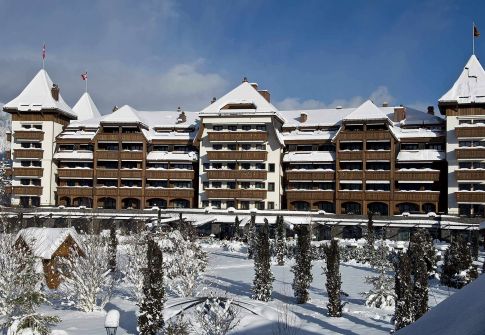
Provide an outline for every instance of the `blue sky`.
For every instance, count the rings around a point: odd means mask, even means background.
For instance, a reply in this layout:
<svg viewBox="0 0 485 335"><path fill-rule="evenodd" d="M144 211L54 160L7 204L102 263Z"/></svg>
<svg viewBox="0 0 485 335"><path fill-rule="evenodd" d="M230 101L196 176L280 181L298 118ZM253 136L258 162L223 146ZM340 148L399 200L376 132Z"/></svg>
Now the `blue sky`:
<svg viewBox="0 0 485 335"><path fill-rule="evenodd" d="M53 80L61 86L61 93L71 106L85 90L79 74L88 70L90 92L103 113L107 113L113 105L129 104L140 110L172 110L180 106L187 110L202 109L214 96L219 97L240 83L244 75L272 93L272 102L282 109L297 108L313 108L338 105L353 106L370 97L377 103L387 102L424 108L435 102L454 82L471 53L471 26L474 19L483 34L477 41L476 54L485 58L485 1L387 1L383 0L301 1L240 1L122 0L88 1L45 1L0 0L0 101L6 102L16 96L41 67L41 51L43 43L47 44L46 68Z"/></svg>

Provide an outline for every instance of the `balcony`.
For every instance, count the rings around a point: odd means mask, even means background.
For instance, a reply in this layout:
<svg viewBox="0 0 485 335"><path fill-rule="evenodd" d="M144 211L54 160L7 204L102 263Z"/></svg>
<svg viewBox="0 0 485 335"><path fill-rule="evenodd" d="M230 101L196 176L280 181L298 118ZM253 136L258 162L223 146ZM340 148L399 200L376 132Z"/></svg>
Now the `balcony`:
<svg viewBox="0 0 485 335"><path fill-rule="evenodd" d="M42 141L44 138L44 132L42 131L27 131L17 130L19 131L15 131L13 137L14 135L15 140L31 140Z"/></svg>
<svg viewBox="0 0 485 335"><path fill-rule="evenodd" d="M145 191L145 197L151 197L156 198L154 197L175 198L193 198L194 196L194 190L192 189L180 189L160 188L146 188Z"/></svg>
<svg viewBox="0 0 485 335"><path fill-rule="evenodd" d="M388 191L366 191L365 194L365 200L368 201L389 201L391 197L391 193Z"/></svg>
<svg viewBox="0 0 485 335"><path fill-rule="evenodd" d="M340 160L353 160L362 161L363 157L363 151L337 151L337 159Z"/></svg>
<svg viewBox="0 0 485 335"><path fill-rule="evenodd" d="M364 198L364 192L362 191L338 191L337 194L337 199L341 200L342 201L361 200L365 199Z"/></svg>
<svg viewBox="0 0 485 335"><path fill-rule="evenodd" d="M379 131L344 131L346 130L339 132L338 139L341 140L377 140L382 140L391 139L392 137L389 131L385 130Z"/></svg>
<svg viewBox="0 0 485 335"><path fill-rule="evenodd" d="M456 155L457 159L485 159L485 148L458 148L460 149L456 149Z"/></svg>
<svg viewBox="0 0 485 335"><path fill-rule="evenodd" d="M105 196L116 197L118 194L118 188L114 187L102 187L98 186L95 188L95 192L96 196Z"/></svg>
<svg viewBox="0 0 485 335"><path fill-rule="evenodd" d="M142 170L140 169L122 169L118 171L120 178L134 178L141 179L142 177Z"/></svg>
<svg viewBox="0 0 485 335"><path fill-rule="evenodd" d="M267 172L263 170L260 171L256 170L208 170L207 173L208 179L215 180L213 179L230 180L244 179L251 180L266 180L267 176Z"/></svg>
<svg viewBox="0 0 485 335"><path fill-rule="evenodd" d="M119 171L121 170L115 169L97 169L96 172L96 177L99 178L118 178L119 176Z"/></svg>
<svg viewBox="0 0 485 335"><path fill-rule="evenodd" d="M12 168L9 167L5 169L4 176L7 177L11 177L12 175Z"/></svg>
<svg viewBox="0 0 485 335"><path fill-rule="evenodd" d="M470 127L459 127L455 128L455 133L457 138L470 138L477 137L481 138L485 137L485 127L481 126L474 127L468 126Z"/></svg>
<svg viewBox="0 0 485 335"><path fill-rule="evenodd" d="M99 141L119 141L120 139L120 133L99 133L98 135L97 133L96 139Z"/></svg>
<svg viewBox="0 0 485 335"><path fill-rule="evenodd" d="M121 187L120 187L119 190L119 196L122 197L141 197L142 195L142 188Z"/></svg>
<svg viewBox="0 0 485 335"><path fill-rule="evenodd" d="M268 140L268 136L267 132L255 132L247 131L245 132L208 132L208 137L209 141L214 142L235 142L239 141L248 142L254 141L255 142L263 142Z"/></svg>
<svg viewBox="0 0 485 335"><path fill-rule="evenodd" d="M15 195L27 195L40 196L42 193L42 187L40 186L13 186L12 189L12 194Z"/></svg>
<svg viewBox="0 0 485 335"><path fill-rule="evenodd" d="M38 159L42 159L43 157L43 150L41 149L14 149L14 153L13 155L14 159L25 158Z"/></svg>
<svg viewBox="0 0 485 335"><path fill-rule="evenodd" d="M366 170L365 175L365 179L368 180L390 180L390 171L370 171Z"/></svg>
<svg viewBox="0 0 485 335"><path fill-rule="evenodd" d="M86 187L66 186L58 186L57 189L57 195L59 196L80 197L92 197L93 195L93 188L91 187Z"/></svg>
<svg viewBox="0 0 485 335"><path fill-rule="evenodd" d="M485 203L485 192L455 192L458 204L459 203L477 203L481 204Z"/></svg>
<svg viewBox="0 0 485 335"><path fill-rule="evenodd" d="M363 173L364 172L360 170L358 171L340 171L338 172L338 176L340 180L362 180L364 175Z"/></svg>
<svg viewBox="0 0 485 335"><path fill-rule="evenodd" d="M326 191L320 190L287 190L285 193L287 197L287 200L291 202L296 201L302 200L321 201L333 201L335 196L335 190L324 190Z"/></svg>
<svg viewBox="0 0 485 335"><path fill-rule="evenodd" d="M180 180L193 180L194 178L195 172L191 170L185 171L163 170L153 170L147 169L146 171L146 175L145 175L147 179L160 179L165 180L169 179Z"/></svg>
<svg viewBox="0 0 485 335"><path fill-rule="evenodd" d="M16 177L42 177L43 173L43 168L35 167L17 167L13 168L13 176Z"/></svg>
<svg viewBox="0 0 485 335"><path fill-rule="evenodd" d="M440 172L438 171L415 170L411 171L395 171L395 179L398 180L407 180L411 181L413 180L420 181L437 181L439 180Z"/></svg>
<svg viewBox="0 0 485 335"><path fill-rule="evenodd" d="M296 171L286 170L285 175L287 180L309 180L313 181L328 180L332 181L335 180L335 172L333 171L325 171L317 172L309 170L310 171L306 171L300 170Z"/></svg>
<svg viewBox="0 0 485 335"><path fill-rule="evenodd" d="M365 158L366 156L366 160L391 160L391 152L389 151L366 151Z"/></svg>
<svg viewBox="0 0 485 335"><path fill-rule="evenodd" d="M121 160L135 160L139 161L143 160L145 155L144 152L140 151L121 151Z"/></svg>
<svg viewBox="0 0 485 335"><path fill-rule="evenodd" d="M120 156L120 155L119 151L111 151L97 150L95 153L95 157L99 160L118 160Z"/></svg>
<svg viewBox="0 0 485 335"><path fill-rule="evenodd" d="M206 189L205 192L208 198L213 199L227 199L225 198L232 199L266 199L267 190L253 189Z"/></svg>
<svg viewBox="0 0 485 335"><path fill-rule="evenodd" d="M394 200L397 201L423 202L431 202L431 203L440 201L439 200L439 196L440 192L438 191L398 191L394 192Z"/></svg>
<svg viewBox="0 0 485 335"><path fill-rule="evenodd" d="M79 168L78 169L74 168L70 168L66 169L62 168L58 170L58 177L63 178L93 178L93 169Z"/></svg>
<svg viewBox="0 0 485 335"><path fill-rule="evenodd" d="M454 173L456 173L456 179L459 180L485 180L485 170L458 170Z"/></svg>
<svg viewBox="0 0 485 335"><path fill-rule="evenodd" d="M267 160L267 151L208 151L207 154L209 160L214 161L263 161Z"/></svg>

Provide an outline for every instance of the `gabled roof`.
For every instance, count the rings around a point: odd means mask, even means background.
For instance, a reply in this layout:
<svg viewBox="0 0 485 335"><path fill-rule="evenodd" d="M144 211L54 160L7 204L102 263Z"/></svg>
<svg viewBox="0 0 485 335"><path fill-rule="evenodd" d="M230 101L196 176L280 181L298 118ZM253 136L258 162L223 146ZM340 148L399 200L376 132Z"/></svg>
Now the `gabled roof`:
<svg viewBox="0 0 485 335"><path fill-rule="evenodd" d="M138 115L137 111L129 105L125 105L110 114L102 117L101 123L127 124L139 124L147 128L149 127L142 121Z"/></svg>
<svg viewBox="0 0 485 335"><path fill-rule="evenodd" d="M276 107L269 102L248 82L243 82L231 91L208 106L199 113L202 114L221 113L219 112L229 113L233 112L242 113L247 112L251 113L258 112L269 112L273 113L278 111ZM238 106L237 105L245 106L253 104L255 108L251 109L222 109L228 105Z"/></svg>
<svg viewBox="0 0 485 335"><path fill-rule="evenodd" d="M386 114L382 112L380 108L375 105L371 100L367 100L354 110L354 111L343 118L344 121L369 120L389 120Z"/></svg>
<svg viewBox="0 0 485 335"><path fill-rule="evenodd" d="M3 109L15 109L19 111L39 111L47 109L55 109L71 118L76 118L75 114L62 98L61 94L60 94L57 102L52 95L51 90L53 86L53 82L45 70L41 69L24 89L16 98L4 105Z"/></svg>
<svg viewBox="0 0 485 335"><path fill-rule="evenodd" d="M440 103L447 102L455 102L464 104L469 103L485 103L485 72L479 61L475 55L472 55L468 61L459 77L450 90L442 96L439 100Z"/></svg>
<svg viewBox="0 0 485 335"><path fill-rule="evenodd" d="M19 231L16 241L21 237L35 257L38 257L44 259L51 259L54 254L61 245L70 236L81 249L82 245L78 236L74 228L27 228Z"/></svg>
<svg viewBox="0 0 485 335"><path fill-rule="evenodd" d="M78 121L88 120L96 117L100 117L101 115L99 111L91 97L89 93L85 92L78 101L72 109L77 116Z"/></svg>

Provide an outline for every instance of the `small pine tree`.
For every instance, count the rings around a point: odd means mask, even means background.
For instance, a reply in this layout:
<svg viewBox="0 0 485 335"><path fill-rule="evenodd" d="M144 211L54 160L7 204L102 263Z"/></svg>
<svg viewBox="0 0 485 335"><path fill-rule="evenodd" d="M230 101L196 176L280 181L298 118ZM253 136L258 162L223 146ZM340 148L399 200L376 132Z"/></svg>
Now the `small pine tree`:
<svg viewBox="0 0 485 335"><path fill-rule="evenodd" d="M240 239L239 238L239 229L240 221L238 217L236 215L234 225L232 231L232 238L236 240Z"/></svg>
<svg viewBox="0 0 485 335"><path fill-rule="evenodd" d="M253 259L255 256L256 246L255 248L256 232L256 215L252 212L246 238L247 240L248 248L247 253L248 251L248 259Z"/></svg>
<svg viewBox="0 0 485 335"><path fill-rule="evenodd" d="M275 249L276 253L277 263L279 266L283 266L285 264L286 246L286 230L284 226L283 218L282 216L278 216L277 221L276 234L276 238Z"/></svg>
<svg viewBox="0 0 485 335"><path fill-rule="evenodd" d="M414 264L413 271L413 308L414 320L418 319L425 314L428 310L428 280L426 262L423 260L421 260Z"/></svg>
<svg viewBox="0 0 485 335"><path fill-rule="evenodd" d="M375 246L374 248L375 239L373 223L373 213L369 211L368 215L367 230L366 239L366 243L364 247L364 251L366 260L367 260L371 265L373 261L375 256Z"/></svg>
<svg viewBox="0 0 485 335"><path fill-rule="evenodd" d="M295 231L297 232L297 243L295 253L295 265L293 265L291 270L294 274L294 278L292 286L298 304L302 304L308 302L310 298L308 290L313 279L311 271L312 265L310 251L311 247L310 234L308 227L305 225L300 225L295 227Z"/></svg>
<svg viewBox="0 0 485 335"><path fill-rule="evenodd" d="M472 270L472 259L469 248L461 236L457 236L451 243L449 248L445 251L444 258L444 262L442 268L441 278L440 279L442 284L452 287L460 288L467 284L470 280L463 272Z"/></svg>
<svg viewBox="0 0 485 335"><path fill-rule="evenodd" d="M434 270L436 255L435 250L430 240L429 234L423 229L417 229L411 237L407 253L413 265L412 272L414 319L417 320L428 311L428 277L430 272Z"/></svg>
<svg viewBox="0 0 485 335"><path fill-rule="evenodd" d="M343 305L340 298L341 286L341 276L339 270L340 261L339 248L337 240L333 239L328 247L328 244L324 248L326 259L326 269L325 273L327 278L325 286L326 286L327 292L329 299L327 306L328 310L328 316L333 317L342 317L342 309Z"/></svg>
<svg viewBox="0 0 485 335"><path fill-rule="evenodd" d="M422 228L416 230L411 236L408 252L412 260L413 265L418 259L424 260L426 264L428 276L430 276L435 272L437 259L437 255L436 250L433 245L432 239L428 231Z"/></svg>
<svg viewBox="0 0 485 335"><path fill-rule="evenodd" d="M139 334L144 335L156 335L164 326L163 312L164 300L163 269L163 255L159 247L150 235L147 242L147 267L144 274L143 298L139 305L138 328Z"/></svg>
<svg viewBox="0 0 485 335"><path fill-rule="evenodd" d="M398 330L410 324L414 321L413 300L413 293L411 271L411 260L407 254L400 254L395 265L395 290L396 302L394 318L395 322L395 329Z"/></svg>
<svg viewBox="0 0 485 335"><path fill-rule="evenodd" d="M255 275L252 288L253 294L252 298L258 300L267 302L271 299L274 277L271 271L271 261L269 237L269 228L267 219L265 219L265 223L264 225L257 235L256 244L258 250L254 259Z"/></svg>
<svg viewBox="0 0 485 335"><path fill-rule="evenodd" d="M479 251L479 232L476 230L471 233L471 254L474 260L476 260L478 259Z"/></svg>
<svg viewBox="0 0 485 335"><path fill-rule="evenodd" d="M110 267L112 273L116 272L117 264L117 252L118 240L116 234L116 230L114 225L113 224L110 228L110 232L108 248L109 258L109 269Z"/></svg>

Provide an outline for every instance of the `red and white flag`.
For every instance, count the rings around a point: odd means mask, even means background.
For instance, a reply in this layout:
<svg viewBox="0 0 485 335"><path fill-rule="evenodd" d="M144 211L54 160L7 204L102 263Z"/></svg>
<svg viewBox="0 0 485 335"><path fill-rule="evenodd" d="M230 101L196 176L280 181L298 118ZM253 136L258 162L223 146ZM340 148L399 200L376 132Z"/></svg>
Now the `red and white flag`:
<svg viewBox="0 0 485 335"><path fill-rule="evenodd" d="M42 53L42 59L45 60L46 56L46 46L44 43Z"/></svg>
<svg viewBox="0 0 485 335"><path fill-rule="evenodd" d="M82 80L86 81L88 79L88 75L87 71L81 74L81 76Z"/></svg>

